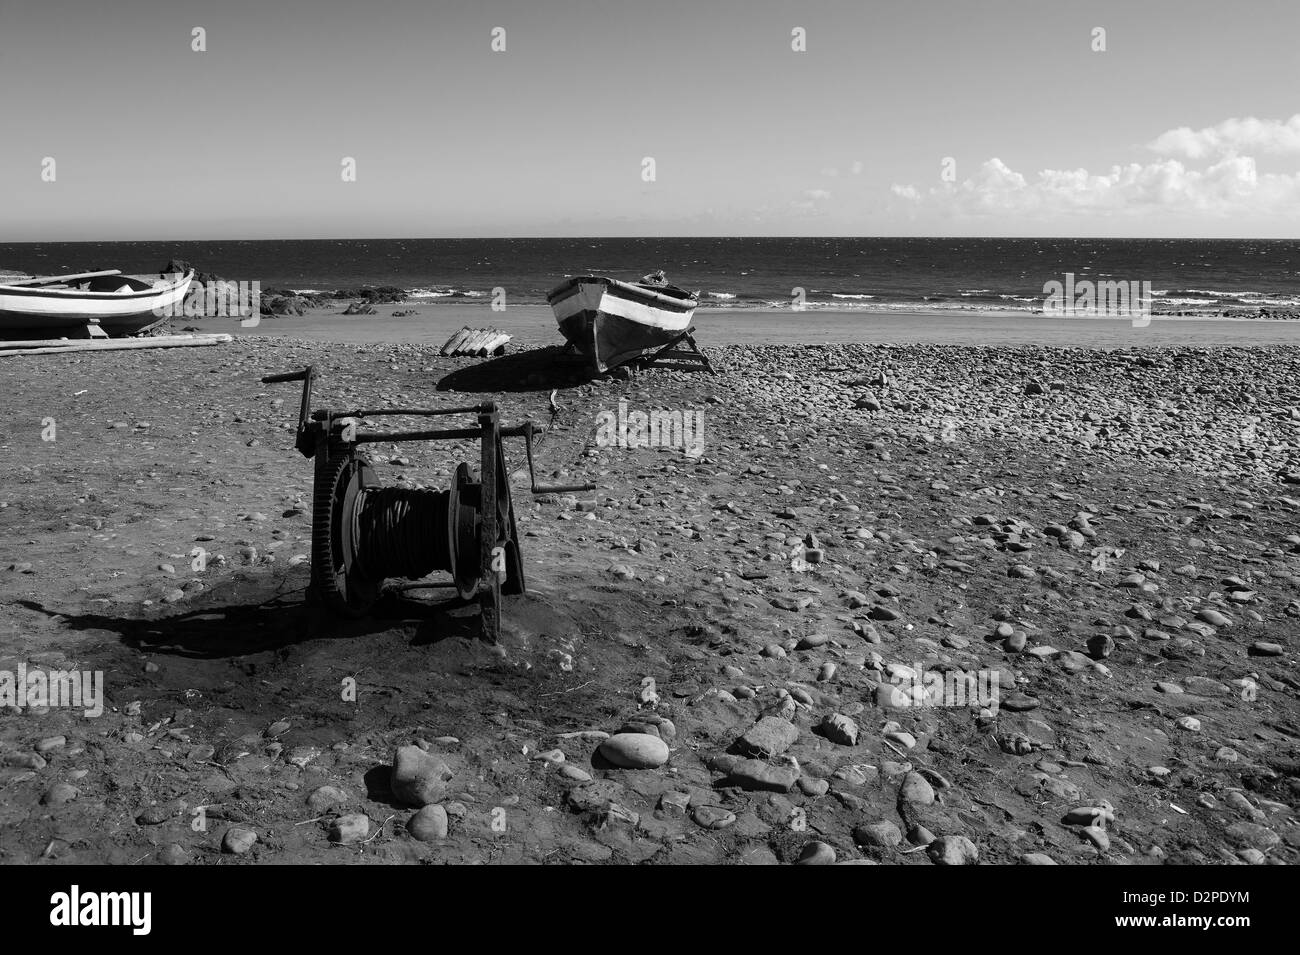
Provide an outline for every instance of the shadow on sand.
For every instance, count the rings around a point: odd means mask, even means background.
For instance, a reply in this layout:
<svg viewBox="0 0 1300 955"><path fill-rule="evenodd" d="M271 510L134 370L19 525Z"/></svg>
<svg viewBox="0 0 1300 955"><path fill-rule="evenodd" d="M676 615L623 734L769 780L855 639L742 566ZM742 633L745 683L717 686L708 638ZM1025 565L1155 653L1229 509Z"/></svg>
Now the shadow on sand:
<svg viewBox="0 0 1300 955"><path fill-rule="evenodd" d="M476 602L456 599L418 600L400 592L387 594L361 619L342 618L305 599L304 589L287 594L270 592L269 582L238 580L216 587L204 594L202 605L183 613L154 617L65 612L30 600L17 600L14 604L59 620L60 626L73 631L97 630L115 633L124 646L138 651L197 659L218 659L276 650L317 639L353 639L387 632L399 627L415 627L411 645L425 645L456 637L478 640L479 622Z"/></svg>
<svg viewBox="0 0 1300 955"><path fill-rule="evenodd" d="M576 386L592 381L596 372L589 362L559 346L547 346L479 362L456 370L443 377L437 384L438 391L452 391L468 393L521 392Z"/></svg>

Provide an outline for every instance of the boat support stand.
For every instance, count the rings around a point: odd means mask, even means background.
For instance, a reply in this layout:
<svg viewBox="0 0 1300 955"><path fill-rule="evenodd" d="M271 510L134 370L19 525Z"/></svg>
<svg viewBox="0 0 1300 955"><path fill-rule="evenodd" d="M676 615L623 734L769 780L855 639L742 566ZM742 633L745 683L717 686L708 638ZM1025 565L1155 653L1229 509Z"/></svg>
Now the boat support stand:
<svg viewBox="0 0 1300 955"><path fill-rule="evenodd" d="M652 355L640 361L640 367L643 369L651 367L662 361L684 362L690 367L702 367L711 374L715 373L710 361L699 347L694 338L695 328L691 327ZM690 351L679 348L684 344Z"/></svg>

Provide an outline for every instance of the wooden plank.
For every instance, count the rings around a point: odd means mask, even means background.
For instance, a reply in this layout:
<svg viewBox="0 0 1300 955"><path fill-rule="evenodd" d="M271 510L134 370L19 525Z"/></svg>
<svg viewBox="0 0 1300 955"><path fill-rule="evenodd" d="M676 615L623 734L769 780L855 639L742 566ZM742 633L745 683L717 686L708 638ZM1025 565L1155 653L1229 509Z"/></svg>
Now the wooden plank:
<svg viewBox="0 0 1300 955"><path fill-rule="evenodd" d="M478 329L473 332L466 340L461 343L456 353L460 355L472 355L477 348L479 343L483 340L486 334L486 330Z"/></svg>
<svg viewBox="0 0 1300 955"><path fill-rule="evenodd" d="M23 347L9 347L31 344L23 342L0 342L0 357L81 352L100 352L154 348L197 347L216 345L231 341L233 337L228 334L158 336L149 338L67 341L60 341L57 346Z"/></svg>
<svg viewBox="0 0 1300 955"><path fill-rule="evenodd" d="M14 349L48 347L59 347L86 342L92 340L88 338L58 338L56 339L41 339L6 341L0 341L0 349Z"/></svg>
<svg viewBox="0 0 1300 955"><path fill-rule="evenodd" d="M510 340L512 336L505 333L494 333L485 344L480 347L478 351L479 355L485 357L492 354Z"/></svg>
<svg viewBox="0 0 1300 955"><path fill-rule="evenodd" d="M452 335L442 347L440 351L440 356L446 356L454 354L455 350L464 339L470 332L469 326L463 326L462 329Z"/></svg>
<svg viewBox="0 0 1300 955"><path fill-rule="evenodd" d="M122 274L120 270L114 269L101 271L38 277L27 279L0 282L0 285L12 287L42 285L60 282L69 282L103 276L118 275Z"/></svg>
<svg viewBox="0 0 1300 955"><path fill-rule="evenodd" d="M473 337L479 333L476 329L468 329L465 334L456 342L455 347L448 353L452 356L458 356Z"/></svg>
<svg viewBox="0 0 1300 955"><path fill-rule="evenodd" d="M0 349L19 349L43 347L60 347L92 341L115 341L130 340L125 338L115 339L110 338L96 320L92 320L86 325L87 337L66 337L46 339L25 339L8 341L0 340ZM195 336L185 335L175 335L171 336L155 336L159 338L189 338Z"/></svg>

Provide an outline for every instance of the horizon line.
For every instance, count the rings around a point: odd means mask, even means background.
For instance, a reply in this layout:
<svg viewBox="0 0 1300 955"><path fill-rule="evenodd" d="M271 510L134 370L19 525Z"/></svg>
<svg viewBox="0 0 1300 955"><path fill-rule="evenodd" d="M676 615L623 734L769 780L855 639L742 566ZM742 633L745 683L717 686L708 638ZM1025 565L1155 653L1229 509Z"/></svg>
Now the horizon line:
<svg viewBox="0 0 1300 955"><path fill-rule="evenodd" d="M150 243L239 242L466 241L565 241L586 240L597 241L620 240L663 241L724 239L751 240L943 240L964 241L997 240L1104 241L1175 241L1300 242L1300 234L1294 237L1240 236L1114 236L1028 235L826 235L822 236L774 234L762 235L711 234L707 235L664 235L660 236L608 235L541 236L537 235L451 236L361 236L230 238L201 237L189 238L88 239L0 240L0 245L104 244Z"/></svg>

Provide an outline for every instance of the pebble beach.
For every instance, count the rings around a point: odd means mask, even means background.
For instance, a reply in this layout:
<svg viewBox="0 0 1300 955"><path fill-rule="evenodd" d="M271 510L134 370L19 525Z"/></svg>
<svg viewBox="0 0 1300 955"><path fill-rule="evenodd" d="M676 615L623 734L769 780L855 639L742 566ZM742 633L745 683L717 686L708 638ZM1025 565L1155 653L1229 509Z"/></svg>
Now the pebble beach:
<svg viewBox="0 0 1300 955"><path fill-rule="evenodd" d="M804 343L756 318L697 323L716 375L660 368L592 381L556 368L554 329L517 308L496 324L518 335L502 359L440 358L437 347L466 317L450 307L417 336L320 315L269 320L222 347L10 358L3 371L21 400L0 443L0 673L23 667L103 673L103 715L49 705L10 705L0 726L0 861L117 863L374 862L1017 864L1294 863L1300 855L1296 808L1300 731L1300 348L1288 323L1155 322L1150 330L1112 327L1096 340L1051 340L1060 326L1018 318L1004 337L980 327L954 337L889 320ZM507 425L530 419L548 430L538 449L539 480L599 485L582 494L528 495L521 446L507 444L529 593L504 600L499 646L472 639L472 612L434 590L388 596L368 618L342 621L307 603L312 466L292 450L298 386L261 384L260 377L312 364L320 374L316 407L496 401ZM372 460L386 483L440 488L476 445L373 445ZM602 413L698 413L700 451L600 439ZM992 701L911 692L931 676L998 689Z"/></svg>

